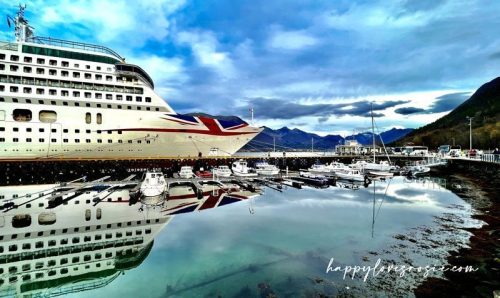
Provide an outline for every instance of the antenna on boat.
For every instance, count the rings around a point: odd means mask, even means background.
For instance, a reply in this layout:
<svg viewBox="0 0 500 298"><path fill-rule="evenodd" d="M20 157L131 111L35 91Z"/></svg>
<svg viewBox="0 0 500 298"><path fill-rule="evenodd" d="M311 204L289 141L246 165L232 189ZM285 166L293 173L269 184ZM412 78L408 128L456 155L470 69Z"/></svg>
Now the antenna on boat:
<svg viewBox="0 0 500 298"><path fill-rule="evenodd" d="M26 3L24 6L20 4L17 12L15 18L7 14L7 23L10 29L12 26L12 22L14 25L16 40L18 42L25 42L34 35L34 27L30 26L27 20L24 15L26 7Z"/></svg>

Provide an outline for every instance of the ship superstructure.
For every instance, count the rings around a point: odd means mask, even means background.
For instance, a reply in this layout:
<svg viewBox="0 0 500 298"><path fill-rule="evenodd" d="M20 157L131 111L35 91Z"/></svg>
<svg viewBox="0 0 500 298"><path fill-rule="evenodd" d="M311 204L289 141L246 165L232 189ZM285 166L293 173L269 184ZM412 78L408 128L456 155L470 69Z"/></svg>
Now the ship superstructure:
<svg viewBox="0 0 500 298"><path fill-rule="evenodd" d="M215 119L208 117L177 114L154 90L154 83L148 73L139 66L125 62L124 58L111 49L101 46L46 37L37 37L24 15L24 7L20 7L15 17L7 19L15 28L16 42L0 42L0 159L29 159L50 158L59 159L94 158L154 158L220 156L232 155L260 132L260 128L252 127L243 121Z"/></svg>

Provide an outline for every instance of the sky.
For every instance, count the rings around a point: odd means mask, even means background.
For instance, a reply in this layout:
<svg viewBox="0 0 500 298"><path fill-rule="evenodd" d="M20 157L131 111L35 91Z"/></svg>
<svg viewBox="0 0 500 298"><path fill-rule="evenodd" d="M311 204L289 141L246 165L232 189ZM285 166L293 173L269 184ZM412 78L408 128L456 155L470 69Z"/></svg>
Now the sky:
<svg viewBox="0 0 500 298"><path fill-rule="evenodd" d="M255 124L276 129L286 126L320 134L350 134L366 130L371 124L371 102L378 129L384 130L394 127L416 128L438 119L467 99L481 85L497 77L500 64L500 17L500 1L492 0L413 0L376 1L342 0L332 1L272 0L235 1L231 0L173 0L169 1L85 0L39 1L27 1L27 16L37 35L100 44L111 48L126 58L127 62L139 65L149 73L155 82L155 91L179 113L203 112L215 115L237 115L250 122L250 107L254 110ZM12 1L0 0L1 13L14 15L17 7ZM4 23L0 36L1 40L13 40L13 34Z"/></svg>

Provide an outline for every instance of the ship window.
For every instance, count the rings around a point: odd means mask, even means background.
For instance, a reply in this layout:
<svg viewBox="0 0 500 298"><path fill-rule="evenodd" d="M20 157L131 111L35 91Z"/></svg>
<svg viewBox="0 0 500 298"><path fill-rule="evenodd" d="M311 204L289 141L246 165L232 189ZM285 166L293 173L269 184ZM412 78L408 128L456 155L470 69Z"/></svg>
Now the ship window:
<svg viewBox="0 0 500 298"><path fill-rule="evenodd" d="M67 71L61 71L61 76L64 77L68 77L69 76L69 72Z"/></svg>
<svg viewBox="0 0 500 298"><path fill-rule="evenodd" d="M57 95L57 91L54 89L49 89L49 94L52 95Z"/></svg>
<svg viewBox="0 0 500 298"><path fill-rule="evenodd" d="M10 58L11 61L19 61L19 56L15 55L11 55Z"/></svg>
<svg viewBox="0 0 500 298"><path fill-rule="evenodd" d="M121 105L117 105L118 110L119 109L122 109L122 106Z"/></svg>
<svg viewBox="0 0 500 298"><path fill-rule="evenodd" d="M92 77L90 73L85 73L84 76L85 79L91 79L91 77Z"/></svg>
<svg viewBox="0 0 500 298"><path fill-rule="evenodd" d="M32 142L32 139L31 138L27 138L26 141L27 142Z"/></svg>
<svg viewBox="0 0 500 298"><path fill-rule="evenodd" d="M63 129L63 133L68 133L68 129Z"/></svg>
<svg viewBox="0 0 500 298"><path fill-rule="evenodd" d="M23 72L27 73L31 73L32 72L32 68L30 67L23 67Z"/></svg>
<svg viewBox="0 0 500 298"><path fill-rule="evenodd" d="M80 140L79 139L75 139L75 143L80 143ZM75 204L77 202L76 200Z"/></svg>
<svg viewBox="0 0 500 298"><path fill-rule="evenodd" d="M55 101L51 101L51 105L56 105L56 102Z"/></svg>
<svg viewBox="0 0 500 298"><path fill-rule="evenodd" d="M24 62L31 63L32 62L32 58L27 56L24 57Z"/></svg>
<svg viewBox="0 0 500 298"><path fill-rule="evenodd" d="M55 60L49 60L49 64L52 66L56 66L57 65L57 61Z"/></svg>
<svg viewBox="0 0 500 298"><path fill-rule="evenodd" d="M138 109L136 110L140 110L143 109L139 106L135 107Z"/></svg>
<svg viewBox="0 0 500 298"><path fill-rule="evenodd" d="M97 124L102 124L102 114L101 113L97 113Z"/></svg>
<svg viewBox="0 0 500 298"><path fill-rule="evenodd" d="M45 72L46 71L42 68L37 68L36 71L37 74L44 74Z"/></svg>
<svg viewBox="0 0 500 298"><path fill-rule="evenodd" d="M40 104L44 104L44 101L42 100L38 100L39 105Z"/></svg>
<svg viewBox="0 0 500 298"><path fill-rule="evenodd" d="M80 92L77 91L73 91L73 96L76 97L80 97Z"/></svg>
<svg viewBox="0 0 500 298"><path fill-rule="evenodd" d="M159 108L155 108L155 111L159 111Z"/></svg>
<svg viewBox="0 0 500 298"><path fill-rule="evenodd" d="M96 99L102 99L102 94L100 93L96 93L95 95Z"/></svg>
<svg viewBox="0 0 500 298"><path fill-rule="evenodd" d="M84 95L85 98L91 98L91 93L89 92L85 92Z"/></svg>
<svg viewBox="0 0 500 298"><path fill-rule="evenodd" d="M66 90L62 90L61 92L61 96L66 96L64 97L69 96L69 91Z"/></svg>
<svg viewBox="0 0 500 298"><path fill-rule="evenodd" d="M0 60L5 60L5 54L1 53L0 56Z"/></svg>
<svg viewBox="0 0 500 298"><path fill-rule="evenodd" d="M75 107L76 106L80 106L80 103L78 102L74 102Z"/></svg>
<svg viewBox="0 0 500 298"><path fill-rule="evenodd" d="M52 134L53 133L57 132L57 129L53 128L54 129L51 129Z"/></svg>
<svg viewBox="0 0 500 298"><path fill-rule="evenodd" d="M68 102L67 101L63 101L63 106L68 106Z"/></svg>
<svg viewBox="0 0 500 298"><path fill-rule="evenodd" d="M130 110L133 108L131 106L127 106L127 109Z"/></svg>
<svg viewBox="0 0 500 298"><path fill-rule="evenodd" d="M49 69L49 75L54 75L54 77L57 73L57 71L53 69Z"/></svg>
<svg viewBox="0 0 500 298"><path fill-rule="evenodd" d="M47 110L43 110L39 112L39 118L40 122L45 123L53 123L57 121L57 114L55 111Z"/></svg>
<svg viewBox="0 0 500 298"><path fill-rule="evenodd" d="M128 143L132 143L133 141L132 140L128 140Z"/></svg>
<svg viewBox="0 0 500 298"><path fill-rule="evenodd" d="M20 140L17 138L13 138L13 142L18 142Z"/></svg>
<svg viewBox="0 0 500 298"><path fill-rule="evenodd" d="M112 140L110 139L108 139L108 143L112 143Z"/></svg>
<svg viewBox="0 0 500 298"><path fill-rule="evenodd" d="M65 67L69 67L69 62L66 61L62 61L62 66Z"/></svg>
<svg viewBox="0 0 500 298"><path fill-rule="evenodd" d="M102 139L97 139L98 144L99 143L102 143Z"/></svg>
<svg viewBox="0 0 500 298"><path fill-rule="evenodd" d="M68 143L68 139L63 139L64 144L65 143Z"/></svg>
<svg viewBox="0 0 500 298"><path fill-rule="evenodd" d="M112 94L106 94L106 99L111 100L112 98Z"/></svg>
<svg viewBox="0 0 500 298"><path fill-rule="evenodd" d="M80 78L80 73L78 72L73 72L73 77L76 78Z"/></svg>
<svg viewBox="0 0 500 298"><path fill-rule="evenodd" d="M26 132L32 132L32 128L26 128Z"/></svg>
<svg viewBox="0 0 500 298"><path fill-rule="evenodd" d="M5 138L0 138L0 142L5 142Z"/></svg>
<svg viewBox="0 0 500 298"><path fill-rule="evenodd" d="M65 245L68 244L68 240L66 237L65 239L61 239L60 242L61 245Z"/></svg>
<svg viewBox="0 0 500 298"><path fill-rule="evenodd" d="M10 70L13 71L17 71L18 70L18 66L16 65L10 65Z"/></svg>
<svg viewBox="0 0 500 298"><path fill-rule="evenodd" d="M14 127L13 130L14 132L18 132L19 130L19 128L18 127Z"/></svg>
<svg viewBox="0 0 500 298"><path fill-rule="evenodd" d="M37 58L37 64L45 64L45 59L41 58Z"/></svg>
<svg viewBox="0 0 500 298"><path fill-rule="evenodd" d="M113 105L109 104L108 103L107 108L111 108L110 109L113 107L111 106Z"/></svg>
<svg viewBox="0 0 500 298"><path fill-rule="evenodd" d="M90 124L91 122L91 115L90 113L86 113L85 119L86 123L86 124Z"/></svg>
<svg viewBox="0 0 500 298"><path fill-rule="evenodd" d="M147 102L151 102L151 97L146 97L145 100Z"/></svg>
<svg viewBox="0 0 500 298"><path fill-rule="evenodd" d="M112 76L106 76L106 81L112 81Z"/></svg>
<svg viewBox="0 0 500 298"><path fill-rule="evenodd" d="M91 143L91 140L90 139L86 139L86 143Z"/></svg>
<svg viewBox="0 0 500 298"><path fill-rule="evenodd" d="M91 130L87 129L86 132L87 133L91 133Z"/></svg>
<svg viewBox="0 0 500 298"><path fill-rule="evenodd" d="M5 131L5 127L0 127L0 131Z"/></svg>
<svg viewBox="0 0 500 298"><path fill-rule="evenodd" d="M13 118L15 121L26 122L31 121L32 117L32 113L31 110L25 109L15 109L13 112Z"/></svg>
<svg viewBox="0 0 500 298"><path fill-rule="evenodd" d="M95 78L97 80L101 80L102 79L102 75L97 75L96 73Z"/></svg>
<svg viewBox="0 0 500 298"><path fill-rule="evenodd" d="M10 88L10 92L15 92L13 93L18 92L18 87L16 86L11 86Z"/></svg>
<svg viewBox="0 0 500 298"><path fill-rule="evenodd" d="M58 141L55 139L51 139L52 144L53 143L56 143Z"/></svg>
<svg viewBox="0 0 500 298"><path fill-rule="evenodd" d="M19 215L15 215L12 219L12 226L15 228L22 228L30 226L32 221L31 218L32 217L28 214L17 214Z"/></svg>
<svg viewBox="0 0 500 298"><path fill-rule="evenodd" d="M14 103L18 103L19 102L17 98L13 98L12 100Z"/></svg>
<svg viewBox="0 0 500 298"><path fill-rule="evenodd" d="M150 107L146 107L146 110L149 111L151 110Z"/></svg>
<svg viewBox="0 0 500 298"><path fill-rule="evenodd" d="M75 244L80 242L80 239L78 237L74 237L73 239L72 237L72 243Z"/></svg>
<svg viewBox="0 0 500 298"><path fill-rule="evenodd" d="M97 109L98 108L101 108L101 104L96 104Z"/></svg>
<svg viewBox="0 0 500 298"><path fill-rule="evenodd" d="M123 98L123 96L121 95L116 95L116 100L122 100Z"/></svg>
<svg viewBox="0 0 500 298"><path fill-rule="evenodd" d="M28 87L24 87L23 89L23 93L31 94L32 92L32 88Z"/></svg>
<svg viewBox="0 0 500 298"><path fill-rule="evenodd" d="M37 94L42 95L44 94L44 89L42 88L37 88L36 91Z"/></svg>

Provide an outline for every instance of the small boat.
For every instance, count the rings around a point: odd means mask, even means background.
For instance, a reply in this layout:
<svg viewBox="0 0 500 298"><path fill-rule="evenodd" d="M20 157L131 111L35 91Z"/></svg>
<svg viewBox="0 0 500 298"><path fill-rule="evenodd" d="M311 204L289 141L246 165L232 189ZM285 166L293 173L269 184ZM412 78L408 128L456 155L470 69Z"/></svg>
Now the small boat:
<svg viewBox="0 0 500 298"><path fill-rule="evenodd" d="M337 177L340 179L351 181L363 181L367 180L367 177L363 175L361 171L357 169L347 169L340 171L336 172Z"/></svg>
<svg viewBox="0 0 500 298"><path fill-rule="evenodd" d="M163 173L159 172L146 172L140 186L138 194L138 198L143 203L147 205L155 205L163 201L165 195L166 187L166 182Z"/></svg>
<svg viewBox="0 0 500 298"><path fill-rule="evenodd" d="M193 171L191 166L182 166L180 171L179 174L180 178L187 179L189 179L193 177L194 176Z"/></svg>
<svg viewBox="0 0 500 298"><path fill-rule="evenodd" d="M232 170L234 175L240 177L254 177L258 175L254 170L253 168L248 167L247 162L243 160L239 160L232 163Z"/></svg>
<svg viewBox="0 0 500 298"><path fill-rule="evenodd" d="M213 176L220 177L230 177L232 173L229 167L224 165L223 166L219 166L215 168L212 170Z"/></svg>
<svg viewBox="0 0 500 298"><path fill-rule="evenodd" d="M274 165L271 165L266 162L259 162L255 164L256 169L255 170L257 174L262 175L270 176L271 175L275 175L279 174L280 171L279 168Z"/></svg>
<svg viewBox="0 0 500 298"><path fill-rule="evenodd" d="M332 168L329 167L322 164L314 164L307 170L311 173L315 173L322 174L332 173L333 172Z"/></svg>
<svg viewBox="0 0 500 298"><path fill-rule="evenodd" d="M423 165L414 165L416 166L411 166L407 168L406 175L409 176L415 176L423 174L430 172L430 167Z"/></svg>
<svg viewBox="0 0 500 298"><path fill-rule="evenodd" d="M343 163L339 162L332 162L326 166L330 171L335 172L345 170L349 168L348 166Z"/></svg>
<svg viewBox="0 0 500 298"><path fill-rule="evenodd" d="M212 176L213 176L211 171L201 169L198 171L196 171L195 176L201 178L212 178Z"/></svg>
<svg viewBox="0 0 500 298"><path fill-rule="evenodd" d="M370 176L377 177L385 178L388 177L393 177L394 175L394 173L383 171L368 171L368 173Z"/></svg>

